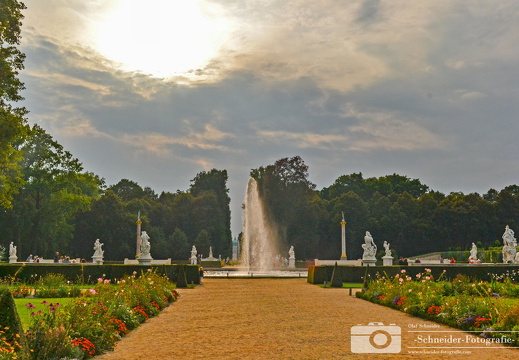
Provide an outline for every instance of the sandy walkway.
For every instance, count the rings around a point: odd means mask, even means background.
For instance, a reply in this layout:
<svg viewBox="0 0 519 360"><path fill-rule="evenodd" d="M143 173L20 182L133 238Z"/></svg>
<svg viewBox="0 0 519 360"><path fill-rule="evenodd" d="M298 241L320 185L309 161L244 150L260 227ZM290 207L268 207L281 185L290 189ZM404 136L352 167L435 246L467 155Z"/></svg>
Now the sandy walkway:
<svg viewBox="0 0 519 360"><path fill-rule="evenodd" d="M409 316L403 313L348 296L348 289L325 289L306 283L306 279L205 279L204 285L190 290L180 290L181 296L179 301L163 311L161 315L148 321L119 342L115 351L96 358L97 360L212 359L366 359L370 358L385 359L409 358L418 359L519 359L519 349L506 349L494 346L457 344L452 346L469 346L464 349L444 349L457 352L457 354L440 354L441 349L411 349L412 346L425 346L416 341L418 335L430 335L434 338L452 335L456 338L466 339L467 333L410 333L417 330L454 330L447 327ZM368 322L394 323L402 328L402 346L400 354L352 354L351 349L351 327L358 324L367 325ZM424 354L424 351L438 351L434 354Z"/></svg>

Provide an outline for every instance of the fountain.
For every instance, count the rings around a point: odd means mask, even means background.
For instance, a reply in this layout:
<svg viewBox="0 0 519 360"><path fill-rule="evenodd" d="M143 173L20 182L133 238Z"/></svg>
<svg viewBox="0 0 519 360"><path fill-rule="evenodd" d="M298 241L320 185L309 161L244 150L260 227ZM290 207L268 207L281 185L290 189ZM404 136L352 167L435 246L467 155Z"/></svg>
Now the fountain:
<svg viewBox="0 0 519 360"><path fill-rule="evenodd" d="M255 270L255 271L264 272L272 271L274 267L274 260L277 250L277 239L276 234L266 217L261 200L259 196L258 185L254 178L250 178L247 185L244 207L243 234L241 257L242 266L248 271Z"/></svg>
<svg viewBox="0 0 519 360"><path fill-rule="evenodd" d="M203 276L212 277L244 277L248 278L265 277L301 277L305 278L307 275L307 270L303 268L299 269L295 269L295 254L293 245L288 253L290 258L288 266L284 267L279 263L279 246L276 228L270 223L266 215L259 195L257 182L254 178L250 178L247 185L246 194L244 203L243 222L243 233L242 243L239 245L241 266L237 269L228 269L205 271ZM238 244L236 244L236 252L238 252Z"/></svg>

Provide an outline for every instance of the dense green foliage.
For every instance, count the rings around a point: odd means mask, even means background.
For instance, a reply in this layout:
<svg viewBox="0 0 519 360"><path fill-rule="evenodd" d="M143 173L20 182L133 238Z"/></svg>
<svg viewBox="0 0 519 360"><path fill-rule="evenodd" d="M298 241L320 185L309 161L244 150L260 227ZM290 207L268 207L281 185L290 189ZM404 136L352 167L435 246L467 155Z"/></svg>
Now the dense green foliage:
<svg viewBox="0 0 519 360"><path fill-rule="evenodd" d="M23 63L25 56L17 47L20 43L21 20L23 16L21 12L26 7L23 3L13 0L0 0L0 208L11 208L13 196L19 189L23 183L20 171L19 162L22 154L16 149L15 144L23 136L25 129L25 116L27 112L25 108L13 106L14 103L23 99L19 92L25 88L23 84L18 78L19 71L23 69Z"/></svg>
<svg viewBox="0 0 519 360"><path fill-rule="evenodd" d="M107 248L118 250L106 252L105 260L121 260L134 257L136 248L136 223L138 211L142 216L142 229L147 231L153 241L152 256L158 258L188 259L191 245L195 244L201 253L207 256L211 245L215 254L231 255L230 213L226 171L214 170L199 173L193 180L189 191L156 195L152 189L142 187L127 178L105 190L104 180L94 174L83 171L83 165L38 125L34 125L17 146L23 154L21 163L24 185L13 198L12 208L0 213L0 244L7 248L10 241L17 245L19 260L24 260L30 254L52 259L54 252L90 260L94 241L99 238Z"/></svg>
<svg viewBox="0 0 519 360"><path fill-rule="evenodd" d="M502 246L501 236L507 223L513 230L519 226L519 187L515 185L509 186L500 191L492 189L482 196L476 193L466 195L462 193L445 194L431 190L418 180L395 174L376 178L364 178L360 172L341 176L330 186L318 191L308 179L308 168L300 157L280 159L275 164L252 170L251 175L259 182L261 195L272 221L277 225L282 248L295 247L298 258L339 258L341 249L341 212L345 213L347 252L348 258L355 259L362 257L361 245L365 231L370 231L380 251L384 241L388 241L399 256L412 256L436 251L459 250L469 250L472 241L480 247Z"/></svg>

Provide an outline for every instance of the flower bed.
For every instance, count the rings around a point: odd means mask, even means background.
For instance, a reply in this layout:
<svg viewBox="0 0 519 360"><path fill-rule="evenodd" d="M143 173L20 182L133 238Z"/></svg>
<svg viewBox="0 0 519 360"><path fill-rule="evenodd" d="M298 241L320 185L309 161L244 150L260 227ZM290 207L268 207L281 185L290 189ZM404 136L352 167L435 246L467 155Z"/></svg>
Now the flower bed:
<svg viewBox="0 0 519 360"><path fill-rule="evenodd" d="M519 347L519 304L508 299L519 297L519 285L509 278L501 278L502 281L472 281L469 277L459 276L450 281L442 280L442 274L435 280L428 268L422 273L417 274L413 277L408 275L404 269L393 277L385 274L377 274L376 279L369 282L368 289L357 293L357 297L402 311L412 315L445 324L449 326L468 331L481 331L480 336L485 337L504 337L509 339L508 344Z"/></svg>
<svg viewBox="0 0 519 360"><path fill-rule="evenodd" d="M39 301L35 298L25 304L31 312L30 324L24 335L27 345L27 351L29 359L86 359L114 348L119 339L148 319L159 314L162 309L177 299L178 294L174 289L174 285L165 277L159 275L155 272L149 270L139 275L135 273L117 281L99 278L97 283L75 299L71 299L66 303Z"/></svg>

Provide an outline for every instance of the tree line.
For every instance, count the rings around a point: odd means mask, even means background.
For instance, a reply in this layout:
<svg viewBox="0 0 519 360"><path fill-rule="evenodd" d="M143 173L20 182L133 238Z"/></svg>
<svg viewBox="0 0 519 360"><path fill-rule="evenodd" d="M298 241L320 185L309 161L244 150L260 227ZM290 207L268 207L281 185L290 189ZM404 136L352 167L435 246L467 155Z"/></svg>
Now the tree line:
<svg viewBox="0 0 519 360"><path fill-rule="evenodd" d="M70 256L84 258L88 261L92 255L94 241L99 238L105 246L105 260L121 260L125 258L134 258L136 254L136 229L137 213L141 214L142 227L152 239L151 255L156 258L188 259L192 245L197 246L198 251L207 256L211 245L215 254L231 254L230 212L226 170L203 171L196 175L187 191L163 192L158 196L150 187L143 188L134 181L123 179L114 185L107 187L104 180L95 174L85 171L79 160L75 158L38 125L34 125L26 134L21 142L15 146L22 154L21 169L23 185L16 194L12 194L12 206L0 211L0 242L5 247L11 242L17 245L19 261L31 254L49 258L57 251Z"/></svg>
<svg viewBox="0 0 519 360"><path fill-rule="evenodd" d="M347 253L349 259L356 259L362 256L361 246L366 231L370 231L380 251L384 241L389 242L391 247L401 256L408 257L436 251L469 250L473 241L479 247L502 246L501 236L507 224L513 229L519 229L519 185L510 185L499 191L490 188L486 194L453 192L447 195L431 189L419 180L396 174L379 177L364 178L361 172L341 176L331 185L319 190L308 180L309 168L300 157L278 159L274 164L252 170L250 175L258 181L261 197L271 222L276 225L282 249L295 246L297 259L325 258L339 258L341 254L341 212L345 213Z"/></svg>

